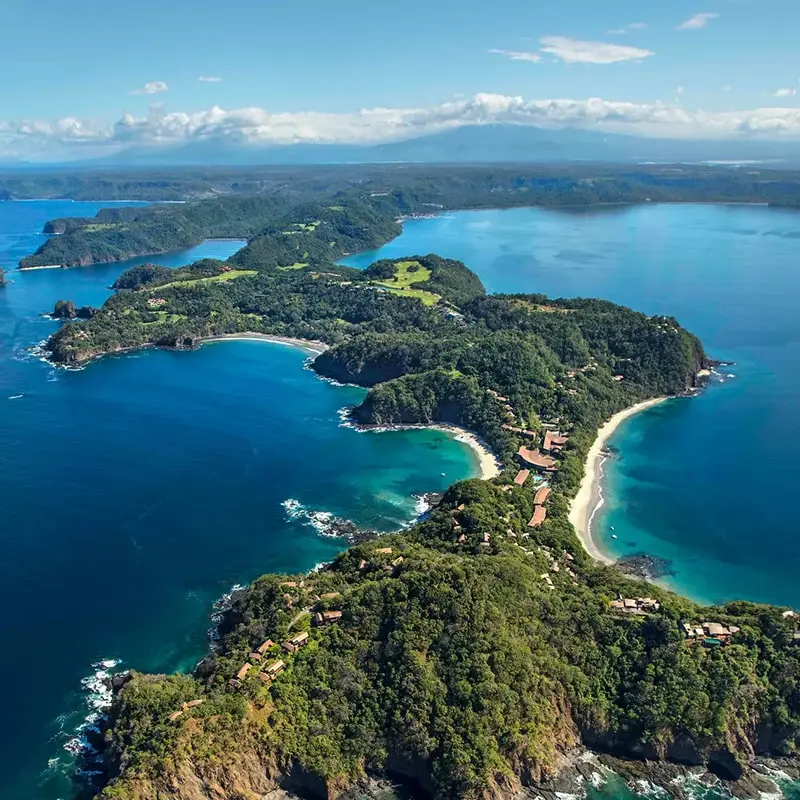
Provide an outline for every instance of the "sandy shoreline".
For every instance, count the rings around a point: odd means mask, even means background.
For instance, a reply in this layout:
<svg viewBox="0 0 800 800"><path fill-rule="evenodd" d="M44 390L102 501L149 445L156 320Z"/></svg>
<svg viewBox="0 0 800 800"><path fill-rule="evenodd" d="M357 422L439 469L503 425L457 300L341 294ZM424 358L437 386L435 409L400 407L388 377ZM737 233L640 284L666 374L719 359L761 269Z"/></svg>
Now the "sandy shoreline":
<svg viewBox="0 0 800 800"><path fill-rule="evenodd" d="M198 340L199 345L223 341L262 341L300 348L316 354L320 354L326 351L330 347L325 343L320 341L310 340L251 332L227 334L211 337L205 337Z"/></svg>
<svg viewBox="0 0 800 800"><path fill-rule="evenodd" d="M615 415L599 429L598 434L589 452L586 463L584 476L577 494L571 504L569 518L584 548L595 561L607 564L614 563L614 559L605 554L598 546L591 533L591 527L594 516L603 503L601 480L603 473L602 467L605 459L603 454L608 440L622 423L633 415L664 402L667 398L663 397L642 402L626 409Z"/></svg>
<svg viewBox="0 0 800 800"><path fill-rule="evenodd" d="M498 476L501 472L498 460L486 442L478 436L464 428L449 424L433 424L426 427L448 433L456 440L465 444L471 448L478 458L481 480L489 480Z"/></svg>

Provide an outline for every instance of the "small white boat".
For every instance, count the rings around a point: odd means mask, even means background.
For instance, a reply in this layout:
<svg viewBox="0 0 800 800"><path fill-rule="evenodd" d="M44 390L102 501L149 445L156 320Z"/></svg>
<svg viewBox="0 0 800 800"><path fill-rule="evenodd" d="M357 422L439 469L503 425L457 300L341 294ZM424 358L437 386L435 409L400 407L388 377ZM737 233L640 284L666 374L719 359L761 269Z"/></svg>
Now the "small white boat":
<svg viewBox="0 0 800 800"><path fill-rule="evenodd" d="M9 396L8 399L11 400L21 399L24 395L23 394L19 394L17 395Z"/></svg>
<svg viewBox="0 0 800 800"><path fill-rule="evenodd" d="M442 472L441 475L442 477L446 477L446 473Z"/></svg>
<svg viewBox="0 0 800 800"><path fill-rule="evenodd" d="M616 534L612 534L611 538L615 540L618 538Z"/></svg>
<svg viewBox="0 0 800 800"><path fill-rule="evenodd" d="M612 532L615 531L615 527L613 526L611 526L610 529Z"/></svg>

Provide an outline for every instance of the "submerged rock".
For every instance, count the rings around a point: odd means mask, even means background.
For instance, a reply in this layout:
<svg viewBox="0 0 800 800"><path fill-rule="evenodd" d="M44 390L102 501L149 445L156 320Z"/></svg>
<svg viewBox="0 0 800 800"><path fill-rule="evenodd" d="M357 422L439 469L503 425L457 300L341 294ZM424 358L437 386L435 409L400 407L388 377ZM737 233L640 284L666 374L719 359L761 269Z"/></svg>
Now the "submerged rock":
<svg viewBox="0 0 800 800"><path fill-rule="evenodd" d="M626 556L618 560L615 565L618 570L626 575L650 581L669 575L674 574L669 560L647 554L636 554L630 556Z"/></svg>

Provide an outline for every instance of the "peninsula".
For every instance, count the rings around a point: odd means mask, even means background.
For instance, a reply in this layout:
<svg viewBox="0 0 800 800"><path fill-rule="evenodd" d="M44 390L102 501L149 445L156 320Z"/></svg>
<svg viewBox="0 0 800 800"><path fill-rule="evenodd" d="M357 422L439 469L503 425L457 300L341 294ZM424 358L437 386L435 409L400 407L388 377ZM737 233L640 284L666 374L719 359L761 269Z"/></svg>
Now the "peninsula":
<svg viewBox="0 0 800 800"><path fill-rule="evenodd" d="M441 798L510 798L553 777L581 745L627 759L697 765L731 781L742 778L757 755L791 756L800 741L800 627L791 611L741 602L708 609L591 560L568 518L598 429L615 415L642 402L691 390L708 362L700 342L670 317L650 317L601 300L553 300L537 294L487 296L479 279L463 264L430 254L377 262L362 272L332 263L341 250L391 234L395 218L363 197L294 209L227 262L206 260L173 272L150 264L122 274L113 297L83 320L68 321L47 343L53 362L72 366L109 353L150 346L193 348L210 337L250 333L322 342L312 367L321 375L370 389L352 415L357 423L373 425L451 423L474 432L490 445L504 467L497 478L456 483L427 518L410 529L350 548L324 569L309 575L265 575L238 595L222 623L220 646L189 675L151 676L134 673L116 678L116 698L103 735L102 799L129 800L258 797L284 787L315 797L343 797L370 776L399 776L424 794Z"/></svg>
<svg viewBox="0 0 800 800"><path fill-rule="evenodd" d="M346 165L310 168L212 169L129 175L125 173L26 174L24 178L0 175L0 187L16 197L65 196L96 199L164 200L185 199L186 203L162 203L144 207L115 207L101 210L94 218L64 218L48 221L43 232L51 235L36 252L20 260L20 268L64 266L70 267L117 261L193 246L206 239L267 237L287 255L292 243L278 239L286 217L316 219L304 213L310 205L319 204L335 208L356 203L384 219L384 225L369 224L370 235L363 238L364 224L356 222L348 235L322 244L329 252L309 250L309 257L335 259L348 252L370 249L399 234L398 219L435 214L445 210L531 206L568 207L614 206L650 202L735 202L800 207L800 173L754 167L743 172L722 167L680 164L627 166L567 165L403 165ZM301 248L298 261L306 261Z"/></svg>

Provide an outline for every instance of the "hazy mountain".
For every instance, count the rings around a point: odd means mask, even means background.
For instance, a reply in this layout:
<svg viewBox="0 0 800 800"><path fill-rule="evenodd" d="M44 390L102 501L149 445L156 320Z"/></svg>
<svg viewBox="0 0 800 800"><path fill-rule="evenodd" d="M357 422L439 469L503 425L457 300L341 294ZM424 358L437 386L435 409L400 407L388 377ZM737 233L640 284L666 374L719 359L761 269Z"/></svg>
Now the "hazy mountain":
<svg viewBox="0 0 800 800"><path fill-rule="evenodd" d="M409 162L424 163L451 163L595 161L629 163L648 161L771 161L800 162L800 143L750 140L734 141L716 141L656 139L610 134L571 128L552 130L528 126L492 124L468 126L415 138L376 145L338 144L307 144L268 146L257 146L219 141L195 142L177 147L137 147L90 163L124 166L302 164Z"/></svg>

